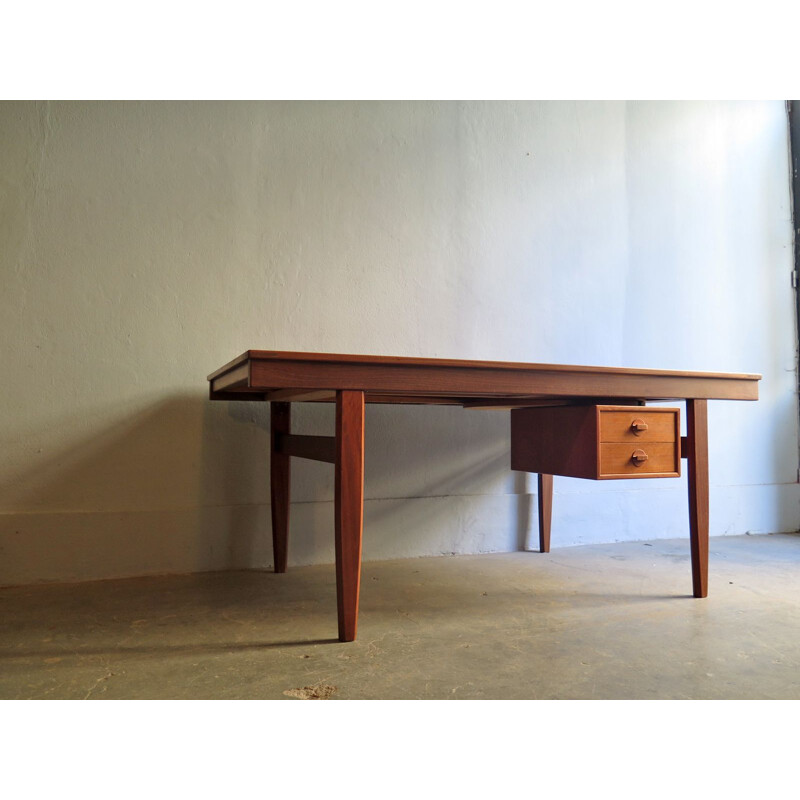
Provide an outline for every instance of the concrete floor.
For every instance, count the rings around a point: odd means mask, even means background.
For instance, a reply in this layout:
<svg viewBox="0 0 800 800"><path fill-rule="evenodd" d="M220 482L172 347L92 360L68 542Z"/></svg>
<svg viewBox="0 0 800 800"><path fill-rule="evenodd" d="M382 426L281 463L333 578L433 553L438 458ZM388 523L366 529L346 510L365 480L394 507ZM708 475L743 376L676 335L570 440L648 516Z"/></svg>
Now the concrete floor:
<svg viewBox="0 0 800 800"><path fill-rule="evenodd" d="M0 699L288 699L319 696L340 699L647 699L665 698L800 699L800 534L714 538L711 542L710 595L705 601L692 599L687 540L654 541L557 549L548 555L521 553L447 557L364 563L358 641L346 644L336 641L335 577L332 565L295 568L285 574L234 572L8 588L0 590Z"/></svg>

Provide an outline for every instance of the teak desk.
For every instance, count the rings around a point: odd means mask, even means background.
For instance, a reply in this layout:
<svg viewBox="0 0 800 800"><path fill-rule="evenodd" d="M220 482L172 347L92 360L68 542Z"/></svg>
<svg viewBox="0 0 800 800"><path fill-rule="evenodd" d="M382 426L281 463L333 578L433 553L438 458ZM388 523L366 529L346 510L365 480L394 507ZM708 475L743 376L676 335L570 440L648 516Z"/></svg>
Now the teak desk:
<svg viewBox="0 0 800 800"><path fill-rule="evenodd" d="M339 640L352 641L356 638L362 548L365 403L442 404L511 410L511 469L538 473L538 492L540 551L549 552L554 474L595 479L679 477L682 457L688 462L690 545L694 597L706 597L708 584L708 522L709 494L707 430L707 399L757 400L760 375L688 372L579 366L249 350L208 376L211 400L267 401L271 403L271 496L275 572L286 572L290 489L290 457L301 457L335 464L335 544ZM290 433L291 402L336 402L335 436L310 436ZM687 437L680 437L680 408L644 407L648 400L685 402Z"/></svg>

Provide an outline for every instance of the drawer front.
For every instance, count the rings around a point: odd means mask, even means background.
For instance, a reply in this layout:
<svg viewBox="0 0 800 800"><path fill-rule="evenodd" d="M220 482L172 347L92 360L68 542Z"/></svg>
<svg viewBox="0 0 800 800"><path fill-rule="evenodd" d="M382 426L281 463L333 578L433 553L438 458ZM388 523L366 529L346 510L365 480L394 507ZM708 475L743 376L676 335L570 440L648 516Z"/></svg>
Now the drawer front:
<svg viewBox="0 0 800 800"><path fill-rule="evenodd" d="M602 442L600 445L598 474L600 478L623 477L627 478L644 477L680 477L680 461L679 442Z"/></svg>
<svg viewBox="0 0 800 800"><path fill-rule="evenodd" d="M655 409L632 406L627 408L613 407L609 408L599 407L599 442L605 442L663 442L676 442L679 438L679 409L673 408Z"/></svg>

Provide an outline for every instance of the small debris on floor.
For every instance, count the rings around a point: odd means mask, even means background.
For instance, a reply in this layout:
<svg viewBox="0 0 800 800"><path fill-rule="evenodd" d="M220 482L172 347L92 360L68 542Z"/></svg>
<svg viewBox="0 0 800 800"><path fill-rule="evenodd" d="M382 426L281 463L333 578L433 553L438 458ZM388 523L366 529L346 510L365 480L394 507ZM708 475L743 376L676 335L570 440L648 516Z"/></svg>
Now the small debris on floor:
<svg viewBox="0 0 800 800"><path fill-rule="evenodd" d="M315 686L308 686L286 690L282 693L287 696L305 700L310 699L329 699L337 690L336 686L324 684L320 684Z"/></svg>
<svg viewBox="0 0 800 800"><path fill-rule="evenodd" d="M112 677L116 676L117 673L111 672L113 671L109 671L104 675L96 680L85 696L83 700L88 700L95 690L102 684L107 681ZM100 693L106 692L107 686L103 685Z"/></svg>

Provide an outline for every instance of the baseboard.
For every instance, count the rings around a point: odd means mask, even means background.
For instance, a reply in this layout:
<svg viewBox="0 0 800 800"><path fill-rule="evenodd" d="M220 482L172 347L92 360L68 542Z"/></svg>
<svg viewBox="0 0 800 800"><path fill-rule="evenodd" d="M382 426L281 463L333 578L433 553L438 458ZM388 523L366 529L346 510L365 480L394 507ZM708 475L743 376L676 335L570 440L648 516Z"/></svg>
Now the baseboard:
<svg viewBox="0 0 800 800"><path fill-rule="evenodd" d="M171 573L183 573L236 569L268 569L273 565L268 505L262 504L171 510L112 512L0 514L0 586L56 581L79 581ZM537 549L536 497L526 493L366 500L363 558L369 560ZM631 488L631 484L586 488L586 482L556 479L552 539L552 548L585 544L688 536L685 481L652 481L648 487ZM792 532L800 528L800 484L711 487L711 535ZM333 502L292 503L290 531L290 565L333 563Z"/></svg>

